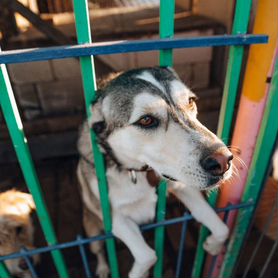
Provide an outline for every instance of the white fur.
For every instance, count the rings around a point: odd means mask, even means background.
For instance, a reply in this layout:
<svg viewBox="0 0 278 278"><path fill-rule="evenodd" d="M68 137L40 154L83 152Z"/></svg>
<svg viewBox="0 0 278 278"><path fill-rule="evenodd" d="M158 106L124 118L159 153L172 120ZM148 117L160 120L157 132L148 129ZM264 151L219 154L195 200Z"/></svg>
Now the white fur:
<svg viewBox="0 0 278 278"><path fill-rule="evenodd" d="M188 99L189 97L192 93L183 83L178 80L173 80L170 85L171 89L171 96L174 102L179 106L183 106L187 104L188 104Z"/></svg>
<svg viewBox="0 0 278 278"><path fill-rule="evenodd" d="M113 210L116 210L117 212L130 218L137 223L141 224L151 221L154 217L156 201L157 201L157 196L155 192L155 188L149 186L144 173L137 173L137 181L135 185L125 171L120 172L115 168L109 168L107 171L107 177L109 185L109 197ZM90 185L93 191L98 191L98 188L96 186L96 180L90 183Z"/></svg>
<svg viewBox="0 0 278 278"><path fill-rule="evenodd" d="M212 234L206 240L204 247L208 252L214 255L220 252L222 246L228 235L228 228L219 218L205 200L199 190L208 187L208 175L200 165L200 160L203 154L203 150L200 146L210 146L214 144L222 144L220 140L196 119L197 111L195 106L189 108L189 97L194 94L183 84L178 80L170 82L171 97L177 107L183 122L174 119L170 114L168 105L165 100L158 95L148 93L147 89L133 98L133 110L127 122L124 126L117 128L108 136L107 141L118 161L130 168L140 169L144 165L150 166L160 175L170 176L180 182L169 182L169 191L182 201L184 205L188 207L194 217L200 222L208 227ZM130 278L139 278L148 277L148 271L156 260L155 252L146 243L137 225L154 220L157 197L154 188L150 187L146 178L146 173L137 171L137 184L132 183L127 170L120 170L113 166L107 168L107 176L109 188L109 196L112 209L113 233L127 245L135 260L129 275ZM133 124L146 114L151 114L158 118L160 123L157 129L143 129ZM150 72L144 71L135 77L148 81L166 94L164 86L158 82ZM91 202L86 190L82 190L83 200L88 208L102 219L101 214ZM109 117L112 104L107 96L103 101L101 110L105 119ZM95 174L88 181L90 189L99 200L98 182ZM98 268L106 267L106 263L100 254L101 258L98 262ZM186 121L190 121L196 129L186 127ZM224 179L231 175L232 168L224 174ZM83 183L80 168L78 174L79 180ZM107 267L102 275L107 275Z"/></svg>
<svg viewBox="0 0 278 278"><path fill-rule="evenodd" d="M88 121L90 127L91 125L92 127L93 122L102 121L103 119L103 114L101 110L102 106L100 102L99 102L95 104L94 109L95 107L94 111L90 111L93 112L91 116ZM105 107L107 107L106 105Z"/></svg>
<svg viewBox="0 0 278 278"><path fill-rule="evenodd" d="M133 184L126 172L127 171L120 172L113 168L108 168L107 172L107 176L109 187L109 198L112 206L113 226L113 233L127 245L135 259L134 264L129 274L129 277L136 278L143 277L151 266L155 263L156 259L155 253L146 243L137 225L153 221L155 214L155 208L157 200L157 196L155 192L155 188L150 187L146 179L145 173L137 173L137 183ZM106 277L108 276L107 265L103 255L97 253L98 262L97 267L99 276ZM95 213L102 219L102 215L97 211L88 197L89 195L83 188L82 193L82 198L88 208ZM91 191L95 193L96 196L99 200L98 185L97 178L93 175L89 183Z"/></svg>
<svg viewBox="0 0 278 278"><path fill-rule="evenodd" d="M158 173L170 176L191 186L202 189L207 186L206 181L207 175L200 166L199 161L202 150L199 150L195 142L209 140L201 137L203 135L193 131L188 132L178 124L172 121L168 122L167 113L167 107L165 101L157 96L153 96L147 93L142 93L137 96L134 101L134 109L129 121L130 125L114 131L108 138L108 142L116 156L124 165L130 165L131 168L140 168L144 165L149 165ZM137 120L145 113L150 110L161 119L160 127L154 131L143 131L131 124ZM198 121L194 115L187 114L188 118L197 126L205 132L209 133L215 143L220 143L221 141ZM229 170L226 175L231 175Z"/></svg>
<svg viewBox="0 0 278 278"><path fill-rule="evenodd" d="M159 89L163 92L165 93L165 89L164 88L154 77L150 72L146 71L144 71L144 72L136 76L138 78L146 81L151 83L153 85Z"/></svg>
<svg viewBox="0 0 278 278"><path fill-rule="evenodd" d="M220 252L224 242L226 241L229 232L227 226L223 223L204 199L202 194L197 190L189 186L185 186L181 183L175 182L176 183L171 183L170 190L175 196L181 200L184 204L191 212L193 217L207 227L212 233L206 240L204 244L204 249L211 254L214 255L218 254Z"/></svg>
<svg viewBox="0 0 278 278"><path fill-rule="evenodd" d="M132 113L130 117L129 122L131 124L140 119L140 117L151 112L151 113L166 119L167 115L167 107L166 103L161 97L152 95L150 93L144 92L134 98L134 107Z"/></svg>

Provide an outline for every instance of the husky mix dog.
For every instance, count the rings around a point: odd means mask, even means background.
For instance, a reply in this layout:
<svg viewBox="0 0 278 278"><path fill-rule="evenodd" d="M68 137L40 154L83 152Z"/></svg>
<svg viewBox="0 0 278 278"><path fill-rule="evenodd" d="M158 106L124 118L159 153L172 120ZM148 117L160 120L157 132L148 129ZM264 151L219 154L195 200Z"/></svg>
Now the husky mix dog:
<svg viewBox="0 0 278 278"><path fill-rule="evenodd" d="M168 179L168 191L176 196L191 212L195 219L205 225L211 232L204 244L204 249L212 255L218 254L228 235L228 228L219 218L205 200L200 191L210 189L217 186L230 177L232 173L231 161L233 158L232 154L220 139L200 123L197 119L197 108L195 102L196 96L189 88L184 85L172 68L156 67L132 70L119 75L98 92L98 97L91 107L93 117L83 124L78 143L80 158L77 171L84 205L84 215L83 220L85 229L88 236L94 236L100 233L103 227L103 219L99 200L98 181L96 176L89 132L91 127L98 137L98 143L105 158L109 188L109 194L112 210L113 234L125 243L134 257L134 264L128 275L135 278L147 277L149 268L156 262L156 255L154 251L145 241L137 225L152 221L155 216L155 210L157 199L156 190L149 182L149 175L152 171L159 177ZM108 277L109 270L104 255L104 251L100 242L93 242L90 247L92 252L96 254L98 262L97 267L97 273L101 278Z"/></svg>

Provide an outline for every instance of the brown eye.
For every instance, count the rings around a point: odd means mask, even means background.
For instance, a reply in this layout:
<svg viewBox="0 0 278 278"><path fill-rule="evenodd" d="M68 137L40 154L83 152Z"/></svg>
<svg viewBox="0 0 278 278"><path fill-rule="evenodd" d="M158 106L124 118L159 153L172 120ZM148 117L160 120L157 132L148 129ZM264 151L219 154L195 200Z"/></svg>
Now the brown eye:
<svg viewBox="0 0 278 278"><path fill-rule="evenodd" d="M195 101L198 99L194 96L190 96L192 97L189 97L188 102L189 109L193 110L195 106Z"/></svg>
<svg viewBox="0 0 278 278"><path fill-rule="evenodd" d="M189 101L188 99L189 105L191 105L198 99L194 96L190 97L189 96Z"/></svg>
<svg viewBox="0 0 278 278"><path fill-rule="evenodd" d="M145 115L139 119L139 120L134 124L142 128L154 128L158 126L159 124L159 120L156 118L150 115Z"/></svg>

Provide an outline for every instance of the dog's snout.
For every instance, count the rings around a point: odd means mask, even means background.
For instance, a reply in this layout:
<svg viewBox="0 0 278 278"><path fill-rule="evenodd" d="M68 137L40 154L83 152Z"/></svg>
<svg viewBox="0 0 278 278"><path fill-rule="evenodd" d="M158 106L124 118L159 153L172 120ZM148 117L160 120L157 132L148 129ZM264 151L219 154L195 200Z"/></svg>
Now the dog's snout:
<svg viewBox="0 0 278 278"><path fill-rule="evenodd" d="M214 176L221 176L230 168L231 160L233 159L233 155L228 151L217 151L201 160L200 162L203 169L207 172Z"/></svg>

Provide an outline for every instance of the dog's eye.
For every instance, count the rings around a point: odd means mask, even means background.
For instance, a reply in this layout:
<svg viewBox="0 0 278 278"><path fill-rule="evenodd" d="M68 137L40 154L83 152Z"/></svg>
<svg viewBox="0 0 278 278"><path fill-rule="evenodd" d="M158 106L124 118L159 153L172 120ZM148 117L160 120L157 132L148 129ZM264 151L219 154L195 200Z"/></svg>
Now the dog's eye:
<svg viewBox="0 0 278 278"><path fill-rule="evenodd" d="M159 124L159 120L156 118L150 115L145 115L139 119L135 124L143 128L154 128L158 126Z"/></svg>
<svg viewBox="0 0 278 278"><path fill-rule="evenodd" d="M192 96L188 98L190 99L188 101L189 105L191 105L196 102L197 98L196 96Z"/></svg>
<svg viewBox="0 0 278 278"><path fill-rule="evenodd" d="M195 106L195 102L197 99L197 97L196 96L192 96L190 97L189 97L188 101L188 105L189 109L194 110Z"/></svg>

